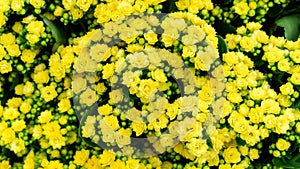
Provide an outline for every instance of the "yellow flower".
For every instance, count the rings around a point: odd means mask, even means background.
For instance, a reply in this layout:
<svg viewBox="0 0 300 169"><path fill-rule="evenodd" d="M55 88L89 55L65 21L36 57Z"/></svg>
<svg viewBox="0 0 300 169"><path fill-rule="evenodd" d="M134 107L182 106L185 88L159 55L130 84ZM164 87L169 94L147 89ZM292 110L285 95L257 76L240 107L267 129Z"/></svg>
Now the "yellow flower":
<svg viewBox="0 0 300 169"><path fill-rule="evenodd" d="M89 154L90 154L89 150L83 150L85 149L78 151L76 151L74 158L74 163L77 165L83 166L89 158Z"/></svg>
<svg viewBox="0 0 300 169"><path fill-rule="evenodd" d="M275 122L275 132L279 134L286 134L290 127L289 125L290 121L287 115L282 115L278 117L276 117Z"/></svg>
<svg viewBox="0 0 300 169"><path fill-rule="evenodd" d="M158 156L153 156L155 157L150 157L148 160L152 167L157 168L155 167L160 167L162 164L162 162Z"/></svg>
<svg viewBox="0 0 300 169"><path fill-rule="evenodd" d="M53 147L53 149L60 149L64 146L66 145L66 138L61 135L62 134L58 132L54 132L51 136L50 138L49 136L49 145Z"/></svg>
<svg viewBox="0 0 300 169"><path fill-rule="evenodd" d="M33 7L38 9L43 7L45 5L45 1L43 0L30 0L29 2Z"/></svg>
<svg viewBox="0 0 300 169"><path fill-rule="evenodd" d="M99 162L99 160L94 154L92 157L88 159L88 160L84 165L83 167L89 169L97 169L101 168L101 166Z"/></svg>
<svg viewBox="0 0 300 169"><path fill-rule="evenodd" d="M25 114L27 113L31 110L31 106L29 102L25 101L23 102L22 103L20 107L20 111Z"/></svg>
<svg viewBox="0 0 300 169"><path fill-rule="evenodd" d="M45 86L47 87L43 87L41 90L41 97L47 102L51 101L52 100L56 97L57 97L58 94L57 93L54 86Z"/></svg>
<svg viewBox="0 0 300 169"><path fill-rule="evenodd" d="M30 33L26 34L26 37L25 37L30 43L32 45L38 42L39 40L39 36L35 34L31 34Z"/></svg>
<svg viewBox="0 0 300 169"><path fill-rule="evenodd" d="M103 79L108 79L114 75L114 70L115 68L114 63L110 63L112 64L105 64L103 67L103 72L102 70L103 76L102 74Z"/></svg>
<svg viewBox="0 0 300 169"><path fill-rule="evenodd" d="M7 73L12 71L12 67L10 63L9 64L6 60L2 60L1 62L0 60L0 73L3 74Z"/></svg>
<svg viewBox="0 0 300 169"><path fill-rule="evenodd" d="M115 104L121 102L123 100L124 96L123 96L124 94L122 90L123 89L115 89L117 90L112 90L109 94L109 103L111 104Z"/></svg>
<svg viewBox="0 0 300 169"><path fill-rule="evenodd" d="M0 60L1 60L5 57L7 53L4 47L2 46L4 45L0 45Z"/></svg>
<svg viewBox="0 0 300 169"><path fill-rule="evenodd" d="M34 84L31 82L27 81L23 87L23 89L22 93L26 96L31 96L34 90Z"/></svg>
<svg viewBox="0 0 300 169"><path fill-rule="evenodd" d="M67 112L71 107L71 103L69 99L65 98L61 100L60 101L58 104L58 110L61 112Z"/></svg>
<svg viewBox="0 0 300 169"><path fill-rule="evenodd" d="M116 160L111 162L110 165L111 168L126 169L127 169L125 163L126 162L124 162L119 159Z"/></svg>
<svg viewBox="0 0 300 169"><path fill-rule="evenodd" d="M280 90L283 95L290 95L294 93L293 85L289 82L285 84L280 87Z"/></svg>
<svg viewBox="0 0 300 169"><path fill-rule="evenodd" d="M93 1L91 0L76 0L76 5L85 12L89 9L91 4L92 4Z"/></svg>
<svg viewBox="0 0 300 169"><path fill-rule="evenodd" d="M15 57L13 56L18 56L22 53L21 52L19 48L19 45L15 44L11 44L13 45L8 45L7 44L6 49L9 55L10 56Z"/></svg>
<svg viewBox="0 0 300 169"><path fill-rule="evenodd" d="M208 146L204 140L200 139L192 138L188 144L185 146L189 149L190 153L191 153L197 157L204 155L208 150Z"/></svg>
<svg viewBox="0 0 300 169"><path fill-rule="evenodd" d="M222 56L223 61L230 65L234 65L239 63L239 59L238 55L234 52L227 52L229 53L224 53Z"/></svg>
<svg viewBox="0 0 300 169"><path fill-rule="evenodd" d="M102 166L107 166L114 162L115 160L116 154L113 152L108 150L104 150L102 154L100 155L100 159L99 161Z"/></svg>
<svg viewBox="0 0 300 169"><path fill-rule="evenodd" d="M213 94L212 87L208 85L204 85L206 86L203 86L201 90L199 92L199 98L204 101L211 102L213 98Z"/></svg>
<svg viewBox="0 0 300 169"><path fill-rule="evenodd" d="M140 166L139 160L131 158L129 158L126 162L126 167L129 169L143 168L141 167Z"/></svg>
<svg viewBox="0 0 300 169"><path fill-rule="evenodd" d="M48 71L39 71L41 72L34 73L32 74L33 78L33 81L38 84L48 83L50 79Z"/></svg>
<svg viewBox="0 0 300 169"><path fill-rule="evenodd" d="M22 103L22 99L17 97L14 97L10 99L6 102L8 103L6 103L9 108L18 108Z"/></svg>
<svg viewBox="0 0 300 169"><path fill-rule="evenodd" d="M250 37L242 37L240 41L240 43L241 47L245 49L246 52L252 51L255 47L256 43L254 39Z"/></svg>
<svg viewBox="0 0 300 169"><path fill-rule="evenodd" d="M28 49L24 49L22 52L21 59L23 62L28 63L33 63L36 55L36 52L32 52L34 51Z"/></svg>
<svg viewBox="0 0 300 169"><path fill-rule="evenodd" d="M146 124L143 122L137 122L133 121L131 125L133 126L131 126L133 131L134 131L136 136L140 136L142 133L143 135L143 133L147 128Z"/></svg>
<svg viewBox="0 0 300 169"><path fill-rule="evenodd" d="M119 37L120 39L125 41L128 45L129 44L135 40L138 36L139 35L138 31L132 28L126 27L122 28L120 31L119 29L120 34Z"/></svg>
<svg viewBox="0 0 300 169"><path fill-rule="evenodd" d="M41 33L45 31L44 23L41 21L32 21L34 22L30 22L27 26L26 29L27 27L28 32L36 35L40 36Z"/></svg>
<svg viewBox="0 0 300 169"><path fill-rule="evenodd" d="M289 59L283 59L279 61L277 65L278 69L281 71L287 72L288 71L291 69L291 65L289 61L287 60Z"/></svg>
<svg viewBox="0 0 300 169"><path fill-rule="evenodd" d="M54 122L47 123L42 126L43 128L43 134L47 137L45 138L50 138L56 135L60 134L60 128L61 128L58 122L56 121L52 121Z"/></svg>
<svg viewBox="0 0 300 169"><path fill-rule="evenodd" d="M263 117L263 122L265 123L265 127L268 129L271 129L275 127L276 123L276 117L272 114L270 114Z"/></svg>
<svg viewBox="0 0 300 169"><path fill-rule="evenodd" d="M73 80L72 84L72 88L73 92L77 94L78 93L86 89L87 85L87 83L86 79L85 79L81 77L76 76Z"/></svg>
<svg viewBox="0 0 300 169"><path fill-rule="evenodd" d="M127 58L129 62L133 67L138 68L144 68L148 66L149 65L149 61L147 56L146 54L142 52L138 52L138 53L128 55Z"/></svg>
<svg viewBox="0 0 300 169"><path fill-rule="evenodd" d="M250 9L247 3L243 1L240 2L235 4L234 7L235 12L240 15L247 15L247 14Z"/></svg>
<svg viewBox="0 0 300 169"><path fill-rule="evenodd" d="M250 98L254 100L263 100L268 97L266 90L265 90L261 87L257 88L253 88L253 89L249 91Z"/></svg>
<svg viewBox="0 0 300 169"><path fill-rule="evenodd" d="M59 6L58 5L53 13L55 17L56 15L57 17L62 16L62 15L64 11L62 7Z"/></svg>
<svg viewBox="0 0 300 169"><path fill-rule="evenodd" d="M70 10L72 16L74 20L78 20L78 19L82 18L84 13L83 14L83 10L79 9L78 7L75 7ZM61 16L62 14L59 13L62 11L57 11L57 15Z"/></svg>
<svg viewBox="0 0 300 169"><path fill-rule="evenodd" d="M22 151L26 149L25 146L25 144L23 140L19 138L15 138L11 143L10 148L13 152L14 150L14 154L15 152L16 154L21 152Z"/></svg>
<svg viewBox="0 0 300 169"><path fill-rule="evenodd" d="M251 108L249 113L248 116L250 121L254 123L258 123L262 122L264 114L260 107L254 107L256 108Z"/></svg>
<svg viewBox="0 0 300 169"><path fill-rule="evenodd" d="M259 158L259 151L257 149L253 148L251 148L249 152L249 157L251 161L252 161Z"/></svg>
<svg viewBox="0 0 300 169"><path fill-rule="evenodd" d="M290 56L295 63L300 63L300 50L295 50L290 52Z"/></svg>
<svg viewBox="0 0 300 169"><path fill-rule="evenodd" d="M293 73L290 80L291 80L292 83L296 85L300 85L300 73L296 72L297 73ZM1 66L1 61L0 64Z"/></svg>
<svg viewBox="0 0 300 169"><path fill-rule="evenodd" d="M76 0L62 0L62 3L64 7L66 10L70 10L75 6L76 2Z"/></svg>
<svg viewBox="0 0 300 169"><path fill-rule="evenodd" d="M46 110L42 112L38 118L39 123L48 123L53 117L51 111L47 110Z"/></svg>
<svg viewBox="0 0 300 169"><path fill-rule="evenodd" d="M2 160L0 163L0 168L7 169L11 169L12 167L9 162L10 161Z"/></svg>
<svg viewBox="0 0 300 169"><path fill-rule="evenodd" d="M233 103L239 103L243 101L243 100L240 94L236 92L229 92L227 95L228 100L232 102Z"/></svg>
<svg viewBox="0 0 300 169"><path fill-rule="evenodd" d="M26 128L26 125L24 120L17 120L13 122L12 121L12 126L11 126L15 132L21 131Z"/></svg>
<svg viewBox="0 0 300 169"><path fill-rule="evenodd" d="M180 110L178 104L172 103L174 104L168 104L167 109L166 116L167 114L171 121L172 120L176 118L174 117L178 116L176 115L180 113Z"/></svg>
<svg viewBox="0 0 300 169"><path fill-rule="evenodd" d="M165 47L169 47L172 46L173 42L177 39L173 37L168 34L164 33L162 35L162 42L164 42Z"/></svg>
<svg viewBox="0 0 300 169"><path fill-rule="evenodd" d="M163 70L159 69L155 69L157 70L151 71L151 75L153 79L159 82L166 82L167 80L167 78Z"/></svg>
<svg viewBox="0 0 300 169"><path fill-rule="evenodd" d="M119 127L119 122L116 116L111 115L109 116L105 116L104 119L104 123L105 123L113 130L117 130L120 126Z"/></svg>
<svg viewBox="0 0 300 169"><path fill-rule="evenodd" d="M21 10L22 10L22 9L24 5L24 1L22 0L12 0L11 3L11 8L12 10L17 12Z"/></svg>
<svg viewBox="0 0 300 169"><path fill-rule="evenodd" d="M266 32L259 30L255 30L253 34L255 38L257 41L257 42L265 44L269 42L269 38L267 34L266 33Z"/></svg>
<svg viewBox="0 0 300 169"><path fill-rule="evenodd" d="M63 116L59 118L59 123L63 125L67 124L68 120L67 116Z"/></svg>
<svg viewBox="0 0 300 169"><path fill-rule="evenodd" d="M277 62L283 59L284 59L284 50L280 49L276 47L272 47L269 51L265 52L265 56L268 62L272 63Z"/></svg>
<svg viewBox="0 0 300 169"><path fill-rule="evenodd" d="M123 148L125 146L130 144L131 143L131 139L130 137L132 133L130 129L126 129L122 128L120 129L116 132L114 134L115 140L116 138L116 143L117 143L119 148Z"/></svg>
<svg viewBox="0 0 300 169"><path fill-rule="evenodd" d="M256 31L254 30L259 30L262 26L260 23L256 22L248 22L246 25L247 29L252 32Z"/></svg>
<svg viewBox="0 0 300 169"><path fill-rule="evenodd" d="M55 65L51 65L49 71L50 71L50 75L53 76L54 76L58 79L60 79L64 78L66 74L66 70L64 65L61 63L56 63Z"/></svg>
<svg viewBox="0 0 300 169"><path fill-rule="evenodd" d="M92 59L93 59L98 62L105 61L111 56L111 48L110 48L105 44L100 44L96 43L98 44L93 45L90 49L89 53Z"/></svg>
<svg viewBox="0 0 300 169"><path fill-rule="evenodd" d="M265 99L267 100L263 100L261 103L262 111L266 113L268 113L279 114L281 109L278 102L272 99Z"/></svg>
<svg viewBox="0 0 300 169"><path fill-rule="evenodd" d="M3 13L9 10L10 8L9 4L10 6L10 1L8 0L4 0L0 2L0 13L2 13L3 11Z"/></svg>
<svg viewBox="0 0 300 169"><path fill-rule="evenodd" d="M41 126L39 125L35 125L33 128L33 132L32 130L33 134L32 132L33 139L38 139L42 137L43 131Z"/></svg>
<svg viewBox="0 0 300 169"><path fill-rule="evenodd" d="M16 118L20 115L19 111L15 108L6 108L3 113L3 116L4 120L12 120Z"/></svg>
<svg viewBox="0 0 300 169"><path fill-rule="evenodd" d="M224 160L228 163L237 163L241 161L241 157L240 157L241 155L239 151L238 151L236 147L230 147L226 149L225 149L223 153Z"/></svg>
<svg viewBox="0 0 300 169"><path fill-rule="evenodd" d="M253 146L260 141L260 135L259 135L260 133L258 129L257 130L257 126L249 126L246 132L243 133L239 136L244 140L245 140L248 145Z"/></svg>
<svg viewBox="0 0 300 169"><path fill-rule="evenodd" d="M138 88L138 94L137 92L138 97L143 98L142 102L149 102L150 95L155 93L154 92L157 90L158 84L158 83L153 81L153 80L148 79L144 80L144 79L140 81L140 84Z"/></svg>
<svg viewBox="0 0 300 169"><path fill-rule="evenodd" d="M101 115L110 115L111 114L113 110L112 106L108 105L110 104L105 104L105 105L98 107L98 113Z"/></svg>
<svg viewBox="0 0 300 169"><path fill-rule="evenodd" d="M83 137L90 138L95 135L95 129L94 124L90 123L86 123L82 128L82 135Z"/></svg>
<svg viewBox="0 0 300 169"><path fill-rule="evenodd" d="M287 141L281 138L280 137L276 143L276 146L278 150L282 151L286 150L291 146L290 142Z"/></svg>
<svg viewBox="0 0 300 169"><path fill-rule="evenodd" d="M1 140L5 143L3 144L8 144L10 143L16 138L15 133L12 128L7 128L1 133L2 135Z"/></svg>
<svg viewBox="0 0 300 169"><path fill-rule="evenodd" d="M79 99L80 104L87 104L85 105L90 106L92 105L98 100L98 96L97 96L95 91L89 88L83 92L80 96L80 101Z"/></svg>
<svg viewBox="0 0 300 169"><path fill-rule="evenodd" d="M6 21L6 17L1 11L0 14L0 29L4 24L5 26Z"/></svg>
<svg viewBox="0 0 300 169"><path fill-rule="evenodd" d="M150 31L145 34L144 33L144 37L150 45L153 45L158 41L157 34L151 30L152 31Z"/></svg>

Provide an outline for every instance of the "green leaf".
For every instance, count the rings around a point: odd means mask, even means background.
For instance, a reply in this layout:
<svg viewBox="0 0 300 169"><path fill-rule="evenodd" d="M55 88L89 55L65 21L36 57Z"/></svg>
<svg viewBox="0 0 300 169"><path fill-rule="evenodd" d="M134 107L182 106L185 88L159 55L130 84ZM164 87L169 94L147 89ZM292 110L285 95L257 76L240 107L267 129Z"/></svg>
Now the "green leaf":
<svg viewBox="0 0 300 169"><path fill-rule="evenodd" d="M15 88L15 87L19 82L19 76L21 75L17 75L14 79L9 89L9 91L13 91Z"/></svg>
<svg viewBox="0 0 300 169"><path fill-rule="evenodd" d="M54 45L53 44L52 52L55 52L58 48L61 45L66 43L67 39L65 31L60 26L55 24L46 17L42 15L39 16L43 19L43 20L46 25L51 29L52 36L54 37L55 41L56 41Z"/></svg>
<svg viewBox="0 0 300 169"><path fill-rule="evenodd" d="M271 8L270 9L267 14L269 18L270 17L275 17L280 15L284 10L281 5L277 5Z"/></svg>
<svg viewBox="0 0 300 169"><path fill-rule="evenodd" d="M283 159L278 158L274 158L272 161L273 163L276 167L280 167L292 169L296 169L300 168L300 164L299 162L287 161Z"/></svg>
<svg viewBox="0 0 300 169"><path fill-rule="evenodd" d="M228 49L226 41L220 36L218 36L218 48L220 56L223 56L221 55L228 52Z"/></svg>
<svg viewBox="0 0 300 169"><path fill-rule="evenodd" d="M218 35L223 36L221 37L225 37L227 33L228 34L235 34L236 32L236 28L230 24L219 20L216 20L216 21L213 26L215 29Z"/></svg>
<svg viewBox="0 0 300 169"><path fill-rule="evenodd" d="M300 99L298 99L293 103L295 104L291 107L296 108L300 108Z"/></svg>
<svg viewBox="0 0 300 169"><path fill-rule="evenodd" d="M294 15L289 15L282 18L276 21L275 23L279 26L284 28L285 36L288 40L296 41L298 39L299 35L300 18L300 14L292 14Z"/></svg>
<svg viewBox="0 0 300 169"><path fill-rule="evenodd" d="M246 145L246 141L240 138L241 137L236 137L236 141L237 145L242 146Z"/></svg>

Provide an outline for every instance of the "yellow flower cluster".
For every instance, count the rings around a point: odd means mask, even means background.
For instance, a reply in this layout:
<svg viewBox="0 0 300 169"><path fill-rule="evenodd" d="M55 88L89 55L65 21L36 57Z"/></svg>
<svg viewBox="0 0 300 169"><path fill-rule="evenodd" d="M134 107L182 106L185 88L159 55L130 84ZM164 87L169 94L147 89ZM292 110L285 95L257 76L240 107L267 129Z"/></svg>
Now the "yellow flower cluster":
<svg viewBox="0 0 300 169"><path fill-rule="evenodd" d="M200 0L196 1L198 0L179 0L175 2L175 3L177 7L180 11L184 11L186 10L191 13L196 14L203 10L212 10L214 8L213 4L210 0L206 1Z"/></svg>
<svg viewBox="0 0 300 169"><path fill-rule="evenodd" d="M166 0L156 0L144 1L140 0L134 1L129 1L125 0L127 1L109 1L106 3L101 3L97 5L96 6L94 13L94 15L97 20L98 24L103 24L109 22L110 20L115 21L119 19L121 19L132 14L137 14L146 12L151 13L155 12L156 9L160 9L161 7L162 6L158 5Z"/></svg>
<svg viewBox="0 0 300 169"><path fill-rule="evenodd" d="M157 49L152 46L159 42L158 36L151 27L161 26L164 30L161 41L167 46L173 46L179 34L183 34L182 40L183 45L182 56L200 66L195 68L204 72L211 69L210 65L217 59L216 45L217 41L214 29L197 17L188 13L174 13L163 20L161 24L155 16L144 16L133 19L128 17L132 24L130 29L125 25L114 25L115 22L105 25L103 31L95 32L90 43L78 57L74 67L78 73L75 77L75 94L80 97L79 103L90 106L96 103L99 98L103 97L106 91L98 87L104 79L113 85L122 85L112 89L109 93L109 100L97 109L96 115L88 115L82 127L82 136L88 138L97 143L103 142L109 147L118 147L123 154L130 155L138 152L152 154L158 152L163 152L168 148L174 146L178 140L186 143L191 142L189 147L184 149L185 153L189 150L194 151L193 156L184 154L191 158L203 156L198 149L199 135L198 131L209 116L209 106L213 102L215 93L222 91L219 85L217 91L211 87L221 82L222 76L219 71L214 71L215 84L211 84L208 77L200 79L194 75L194 70L189 70L179 56L175 53L171 53L165 49ZM170 98L173 93L178 95L182 89L177 88L177 93L171 91L170 87L176 85L169 81L170 77L166 71L172 74L175 79L182 81L185 87L184 92L186 96L176 98L171 102L164 97ZM106 30L121 27L119 31L120 39L129 44L124 48L116 46L110 47L100 42L103 40L109 43L106 37L113 37L118 32L113 30ZM142 146L144 150L137 149L132 141L134 137L144 136ZM139 36L144 39L144 44L130 44ZM207 45L197 50L196 42L204 41L205 37ZM89 74L97 71L101 71L102 77L96 78ZM197 117L198 121L186 116L184 112L191 112L193 116ZM132 107L136 101L140 102L139 109ZM179 115L183 119L179 121L174 121ZM154 151L150 148L146 144L153 144ZM213 123L207 122L207 126L213 127ZM198 97L193 95L200 89ZM130 128L126 128L127 123L131 123ZM138 97L135 102L131 97ZM107 63L102 66L97 65L100 63ZM156 95L159 93L166 93L166 95ZM125 50L130 53L124 56ZM161 132L168 129L169 133ZM149 73L144 71L149 67ZM197 54L197 60L193 59ZM173 22L177 23L172 27ZM124 90L125 85L128 91ZM125 37L122 32L126 32ZM206 146L206 141L202 142ZM179 151L176 153L184 153Z"/></svg>
<svg viewBox="0 0 300 169"><path fill-rule="evenodd" d="M0 168L55 168L59 169L96 168L215 168L223 169L232 168L256 168L256 162L267 156L270 162L287 158L300 152L293 147L298 147L300 142L299 88L300 82L300 39L294 42L288 41L282 37L269 36L262 29L263 17L275 3L284 6L290 1L255 1L235 0L226 2L226 8L221 9L218 3L213 4L212 1L190 0L164 1L166 0L132 1L65 0L49 2L44 0L1 0L0 6ZM238 18L246 23L236 29L237 34L227 34L225 39L229 52L218 51L218 40L215 29L206 22L214 23L215 17L224 18L228 23ZM154 14L169 10L177 11L168 15L158 15ZM247 22L254 19L258 22Z"/></svg>

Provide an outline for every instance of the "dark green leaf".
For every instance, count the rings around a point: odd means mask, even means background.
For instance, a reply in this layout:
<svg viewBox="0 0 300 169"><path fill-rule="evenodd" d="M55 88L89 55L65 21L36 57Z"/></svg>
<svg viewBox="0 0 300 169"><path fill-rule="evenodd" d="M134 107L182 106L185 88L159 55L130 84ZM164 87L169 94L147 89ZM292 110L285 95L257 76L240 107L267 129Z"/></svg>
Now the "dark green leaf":
<svg viewBox="0 0 300 169"><path fill-rule="evenodd" d="M52 52L55 52L58 48L61 45L66 43L67 39L66 34L62 28L63 27L59 27L61 26L55 24L46 17L42 15L39 16L43 19L44 22L51 30L52 35L55 40L56 41L54 45L53 44Z"/></svg>
<svg viewBox="0 0 300 169"><path fill-rule="evenodd" d="M267 14L269 18L270 17L275 17L280 15L284 10L281 5L277 5L271 8L270 9Z"/></svg>
<svg viewBox="0 0 300 169"><path fill-rule="evenodd" d="M294 103L293 108L300 108L300 99L297 99Z"/></svg>
<svg viewBox="0 0 300 169"><path fill-rule="evenodd" d="M224 39L220 36L218 36L218 48L220 56L223 56L221 55L228 52L228 48L226 43Z"/></svg>
<svg viewBox="0 0 300 169"><path fill-rule="evenodd" d="M276 21L276 24L279 26L284 28L285 37L289 40L293 40L294 41L298 39L299 35L300 18L300 14L295 14L287 16L286 16Z"/></svg>
<svg viewBox="0 0 300 169"><path fill-rule="evenodd" d="M9 89L11 91L15 89L15 87L19 82L19 75L15 77L12 83L12 84Z"/></svg>
<svg viewBox="0 0 300 169"><path fill-rule="evenodd" d="M215 29L218 35L223 36L221 37L225 37L227 33L228 34L235 34L236 32L236 28L233 26L229 24L222 21L217 20L213 26Z"/></svg>
<svg viewBox="0 0 300 169"><path fill-rule="evenodd" d="M246 141L240 138L241 137L236 137L236 141L237 145L242 146L246 145Z"/></svg>

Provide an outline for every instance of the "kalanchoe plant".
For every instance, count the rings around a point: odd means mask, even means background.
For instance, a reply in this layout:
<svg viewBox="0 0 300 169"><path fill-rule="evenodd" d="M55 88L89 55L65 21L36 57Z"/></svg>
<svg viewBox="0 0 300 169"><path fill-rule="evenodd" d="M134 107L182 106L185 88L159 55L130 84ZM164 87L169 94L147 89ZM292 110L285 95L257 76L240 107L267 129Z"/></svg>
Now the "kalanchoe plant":
<svg viewBox="0 0 300 169"><path fill-rule="evenodd" d="M148 1L68 0L0 0L0 169L19 168L56 168L60 169L99 168L176 168L180 169L201 168L260 168L264 169L279 168L300 168L300 124L299 107L300 73L299 0L152 0Z"/></svg>

